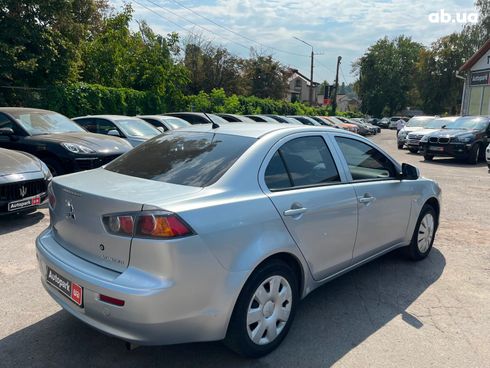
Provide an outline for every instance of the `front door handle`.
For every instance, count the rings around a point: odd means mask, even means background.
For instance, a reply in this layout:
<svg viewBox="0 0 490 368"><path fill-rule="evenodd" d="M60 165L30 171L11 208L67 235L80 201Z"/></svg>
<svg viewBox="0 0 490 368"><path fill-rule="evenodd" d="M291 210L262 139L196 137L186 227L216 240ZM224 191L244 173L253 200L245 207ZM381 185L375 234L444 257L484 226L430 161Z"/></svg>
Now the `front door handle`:
<svg viewBox="0 0 490 368"><path fill-rule="evenodd" d="M302 207L300 208L294 208L287 210L284 211L284 216L297 216L302 214L306 212L307 210L307 208Z"/></svg>
<svg viewBox="0 0 490 368"><path fill-rule="evenodd" d="M368 204L374 201L377 198L370 196L366 196L366 195L362 197L359 197L359 202L364 204Z"/></svg>

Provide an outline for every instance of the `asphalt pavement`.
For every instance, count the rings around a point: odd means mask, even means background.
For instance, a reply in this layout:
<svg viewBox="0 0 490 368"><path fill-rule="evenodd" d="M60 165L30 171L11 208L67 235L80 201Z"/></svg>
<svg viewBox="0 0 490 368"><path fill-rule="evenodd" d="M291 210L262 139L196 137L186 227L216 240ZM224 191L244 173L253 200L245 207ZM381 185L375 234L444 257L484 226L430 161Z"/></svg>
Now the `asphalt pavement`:
<svg viewBox="0 0 490 368"><path fill-rule="evenodd" d="M443 202L440 227L430 256L417 264L407 260L400 251L396 251L338 278L315 291L302 302L288 337L274 353L257 360L247 360L234 355L218 342L156 347L142 347L129 352L120 340L106 336L83 324L64 311L49 297L41 286L34 245L35 237L49 224L48 211L44 209L24 217L0 219L0 367L296 367L490 367L490 176L485 163L472 166L450 159L436 159L432 162L424 162L422 157L396 148L395 131L384 130L372 139L400 161L417 165L424 176L437 180L443 189Z"/></svg>

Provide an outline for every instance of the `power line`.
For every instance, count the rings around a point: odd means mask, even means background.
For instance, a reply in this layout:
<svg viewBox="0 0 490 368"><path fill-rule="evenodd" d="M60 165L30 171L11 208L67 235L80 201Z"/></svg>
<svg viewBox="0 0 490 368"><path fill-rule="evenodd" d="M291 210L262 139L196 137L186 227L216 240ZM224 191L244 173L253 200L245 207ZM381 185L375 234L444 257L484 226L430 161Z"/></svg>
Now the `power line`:
<svg viewBox="0 0 490 368"><path fill-rule="evenodd" d="M183 30L192 34L193 34L193 32L188 30L184 27L174 22L173 21L150 8L142 4L137 1L133 0L134 2L135 3L153 13L163 19L174 25Z"/></svg>
<svg viewBox="0 0 490 368"><path fill-rule="evenodd" d="M155 6L176 16L183 19L188 22L214 35L237 45L250 51L250 47L244 45L235 41L231 40L216 33L180 15L157 4L150 0L146 0ZM133 2L153 13L159 17L180 28L189 33L194 35L195 33L187 29L183 26L175 22L164 16L158 12L135 0ZM299 70L300 68L290 63L284 63Z"/></svg>
<svg viewBox="0 0 490 368"><path fill-rule="evenodd" d="M252 39L221 24L220 24L213 20L203 15L184 5L180 1L174 0L169 0L199 17L206 20L219 27L240 37L248 41L256 44L264 48L270 49L279 52L296 56L309 57L309 55L300 54L276 48L276 47L269 46Z"/></svg>
<svg viewBox="0 0 490 368"><path fill-rule="evenodd" d="M150 3L157 7L182 19L204 30L205 31L214 35L222 38L226 40L250 51L250 48L238 42L222 36L223 35L219 35L211 30L210 30L205 27L200 25L173 11L163 7L160 5L150 0L146 0ZM140 3L137 4L141 5Z"/></svg>

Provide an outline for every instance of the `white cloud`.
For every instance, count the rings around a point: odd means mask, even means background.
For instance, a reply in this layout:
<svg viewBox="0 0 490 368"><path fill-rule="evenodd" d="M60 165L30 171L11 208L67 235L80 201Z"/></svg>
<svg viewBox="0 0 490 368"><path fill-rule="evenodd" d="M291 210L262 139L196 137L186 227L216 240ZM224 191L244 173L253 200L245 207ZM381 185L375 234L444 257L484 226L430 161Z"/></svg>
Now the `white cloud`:
<svg viewBox="0 0 490 368"><path fill-rule="evenodd" d="M347 79L351 79L348 75L351 62L363 54L368 47L378 39L386 35L391 38L401 34L411 36L414 40L427 45L444 35L460 29L461 24L435 24L428 21L428 14L442 10L450 14L465 12L474 12L473 0L433 0L429 2L421 0L380 0L374 1L352 0L311 0L307 1L291 0L228 0L206 1L177 0L198 13L251 39L276 48L302 54L309 54L309 48L293 39L293 35L302 38L315 45L315 49L325 53L317 59L331 70L327 71L322 67L318 68L315 78L333 80L332 74L337 55L342 55L345 74ZM159 4L162 8L153 5L146 0L137 0L155 12L190 30L199 31L209 38L225 45L234 52L243 56L248 54L247 49L240 47L236 43L258 47L258 45L234 35L179 6L171 0L151 0ZM133 3L136 12L135 17L146 19L158 32L182 31L151 12ZM309 71L309 61L307 57L299 57L271 50L276 57L284 63L298 66L304 72ZM205 31L192 23L205 28L211 32ZM114 4L119 5L121 0L115 0Z"/></svg>

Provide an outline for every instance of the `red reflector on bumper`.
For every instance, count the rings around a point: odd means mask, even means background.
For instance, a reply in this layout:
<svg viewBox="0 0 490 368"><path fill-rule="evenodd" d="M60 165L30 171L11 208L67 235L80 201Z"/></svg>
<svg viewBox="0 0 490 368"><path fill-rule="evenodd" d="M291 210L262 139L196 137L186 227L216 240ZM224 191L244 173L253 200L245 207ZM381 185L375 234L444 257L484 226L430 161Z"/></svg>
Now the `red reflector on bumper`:
<svg viewBox="0 0 490 368"><path fill-rule="evenodd" d="M126 301L122 300L108 296L101 294L100 295L99 299L104 302L118 306L124 306L125 302Z"/></svg>

